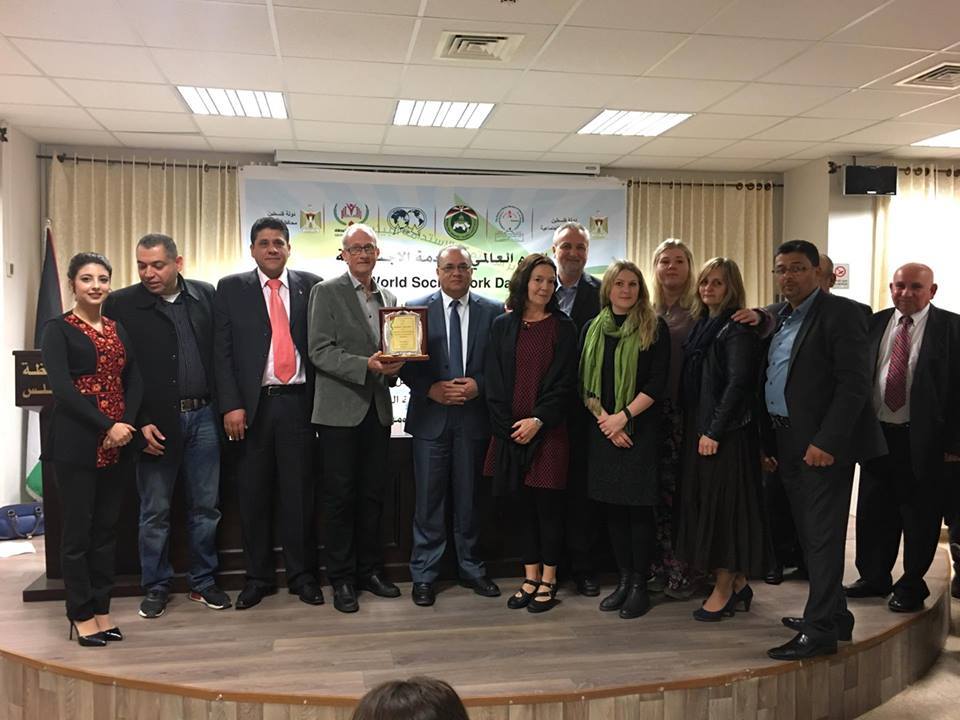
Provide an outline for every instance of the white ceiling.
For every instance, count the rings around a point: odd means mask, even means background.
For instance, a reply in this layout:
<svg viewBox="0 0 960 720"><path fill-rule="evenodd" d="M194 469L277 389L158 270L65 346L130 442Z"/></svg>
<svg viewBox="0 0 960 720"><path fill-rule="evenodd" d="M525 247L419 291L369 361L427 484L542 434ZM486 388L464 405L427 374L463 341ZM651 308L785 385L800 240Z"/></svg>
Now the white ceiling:
<svg viewBox="0 0 960 720"><path fill-rule="evenodd" d="M960 128L960 91L908 90L895 83L945 60L960 63L960 0L397 0L0 0L0 117L45 144L255 152L288 149L374 154L583 162L628 168L782 171L827 155L918 157L910 142ZM185 84L285 91L290 115L289 121L192 117L173 85ZM480 130L391 127L397 98L476 100L498 103ZM658 138L578 137L576 130L603 108L693 112L697 115ZM458 63L433 59L443 31L476 31L524 35L510 61ZM922 150L925 157L960 157L960 151Z"/></svg>

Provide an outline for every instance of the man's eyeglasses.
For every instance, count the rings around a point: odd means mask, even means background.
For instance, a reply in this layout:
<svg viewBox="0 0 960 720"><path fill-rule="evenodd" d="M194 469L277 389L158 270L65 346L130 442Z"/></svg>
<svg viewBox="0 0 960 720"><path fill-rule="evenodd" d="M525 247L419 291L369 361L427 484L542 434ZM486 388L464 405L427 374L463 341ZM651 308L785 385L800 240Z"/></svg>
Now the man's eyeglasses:
<svg viewBox="0 0 960 720"><path fill-rule="evenodd" d="M790 275L796 275L804 273L811 269L811 266L799 265L792 265L790 266L780 266L773 269L773 274L777 276Z"/></svg>
<svg viewBox="0 0 960 720"><path fill-rule="evenodd" d="M457 264L446 264L439 267L440 270L445 273L451 273L457 270L461 272L465 272L472 271L472 265L465 263L461 263Z"/></svg>
<svg viewBox="0 0 960 720"><path fill-rule="evenodd" d="M377 246L369 243L364 245L355 245L342 248L344 252L352 256L356 256L362 253L369 254L375 253Z"/></svg>

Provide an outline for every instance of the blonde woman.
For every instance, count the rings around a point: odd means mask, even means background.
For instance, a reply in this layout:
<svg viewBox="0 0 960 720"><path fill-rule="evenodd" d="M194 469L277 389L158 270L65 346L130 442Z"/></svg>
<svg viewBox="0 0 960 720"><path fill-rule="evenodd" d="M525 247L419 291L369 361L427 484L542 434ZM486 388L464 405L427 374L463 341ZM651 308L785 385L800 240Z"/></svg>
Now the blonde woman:
<svg viewBox="0 0 960 720"><path fill-rule="evenodd" d="M670 359L669 335L665 323L653 310L641 270L632 262L621 260L608 266L601 283L601 312L581 331L580 392L586 406L596 418L588 437L588 496L604 505L610 538L620 572L618 587L599 604L602 611L619 611L620 617L627 619L644 615L650 607L646 581L655 544L655 508L659 495L657 471L661 419L659 401L665 393Z"/></svg>

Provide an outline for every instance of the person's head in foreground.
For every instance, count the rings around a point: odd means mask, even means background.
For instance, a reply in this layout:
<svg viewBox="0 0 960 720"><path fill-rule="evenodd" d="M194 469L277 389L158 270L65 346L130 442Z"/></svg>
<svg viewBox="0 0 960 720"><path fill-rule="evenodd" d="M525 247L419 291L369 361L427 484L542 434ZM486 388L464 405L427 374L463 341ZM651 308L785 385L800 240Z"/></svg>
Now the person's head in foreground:
<svg viewBox="0 0 960 720"><path fill-rule="evenodd" d="M406 680L396 680L383 683L373 688L361 699L352 716L352 720L468 720L468 715L459 697L449 684L441 680L423 676L416 676Z"/></svg>

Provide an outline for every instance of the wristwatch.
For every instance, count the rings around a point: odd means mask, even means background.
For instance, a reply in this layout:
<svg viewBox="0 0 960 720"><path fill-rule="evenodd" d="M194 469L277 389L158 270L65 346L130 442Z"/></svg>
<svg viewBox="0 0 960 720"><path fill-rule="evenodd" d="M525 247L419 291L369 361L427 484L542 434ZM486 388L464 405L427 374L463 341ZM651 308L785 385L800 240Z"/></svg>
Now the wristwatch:
<svg viewBox="0 0 960 720"><path fill-rule="evenodd" d="M532 417L532 420L536 423L538 427L542 427L543 426L543 422L540 418L536 417Z"/></svg>

